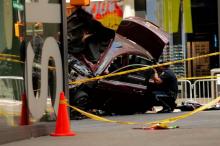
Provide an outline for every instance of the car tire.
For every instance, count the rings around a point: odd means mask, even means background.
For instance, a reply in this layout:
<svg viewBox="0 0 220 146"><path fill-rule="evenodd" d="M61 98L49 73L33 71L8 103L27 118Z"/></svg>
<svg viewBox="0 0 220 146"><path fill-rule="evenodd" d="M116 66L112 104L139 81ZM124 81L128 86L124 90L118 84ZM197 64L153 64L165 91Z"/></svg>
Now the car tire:
<svg viewBox="0 0 220 146"><path fill-rule="evenodd" d="M81 109L81 110L88 111L90 110L91 104L89 97L87 93L83 91L78 91L77 93L73 94L70 98L70 104L77 107ZM71 119L83 119L86 117L82 115L76 111L72 109L69 111L71 112L70 117L71 115Z"/></svg>

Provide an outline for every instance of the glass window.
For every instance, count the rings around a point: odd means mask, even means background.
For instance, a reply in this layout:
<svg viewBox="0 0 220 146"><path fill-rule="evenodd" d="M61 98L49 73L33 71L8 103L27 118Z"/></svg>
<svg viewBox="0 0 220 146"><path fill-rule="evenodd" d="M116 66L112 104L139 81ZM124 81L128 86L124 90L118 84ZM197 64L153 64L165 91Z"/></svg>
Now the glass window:
<svg viewBox="0 0 220 146"><path fill-rule="evenodd" d="M15 60L19 60L20 58L20 50L21 42L23 41L24 37L23 31L22 31L24 23L24 6L22 1L16 2L18 1L8 0L2 0L0 3L0 12L1 10L0 17L0 33L1 31L0 38L0 48L1 58L0 65L1 69L0 72L0 76L22 76L22 72L21 63L17 63L12 61L5 61L5 57L10 58Z"/></svg>
<svg viewBox="0 0 220 146"><path fill-rule="evenodd" d="M21 117L22 103L21 96L25 94L24 83L24 65L25 55L27 43L30 42L35 53L35 57L34 61L35 65L33 67L34 88L36 97L40 94L39 87L40 89L40 63L42 47L46 38L49 37L54 37L59 45L59 38L61 30L61 7L60 0L49 0L47 5L44 0L0 0L0 69L0 127L2 128L10 126L17 126L21 124ZM48 63L49 69L49 87L48 91L50 91L47 102L47 109L45 112L45 116L40 120L46 121L55 119L54 111L52 107L51 101L55 96L54 90L56 82L53 77L57 75L53 67L56 66L52 57ZM36 121L31 118L32 123ZM32 9L38 7L42 9Z"/></svg>
<svg viewBox="0 0 220 146"><path fill-rule="evenodd" d="M45 40L49 37L54 37L57 42L59 46L60 44L61 22L61 9L60 0L50 0L45 4L44 0L26 0L26 42L30 42L32 47L35 54L34 63L32 69L33 75L32 73L33 85L34 93L36 98L39 98L41 85L41 63L42 49L47 49L43 47ZM45 113L45 116L41 119L44 121L50 120L54 120L55 118L54 111L52 107L51 102L54 104L56 87L55 88L56 82L55 78L56 76L56 72L53 68L55 67L55 62L53 58L51 57L49 62L48 63L48 69L49 71L48 76L49 80L48 82L49 90L48 88L49 93L47 101L47 109ZM38 10L41 9L41 11Z"/></svg>
<svg viewBox="0 0 220 146"><path fill-rule="evenodd" d="M0 3L0 61L0 117L0 127L3 128L6 126L13 126L18 125L20 117L21 105L21 96L24 92L23 69L24 65L22 61L22 56L20 52L20 48L22 47L22 43L24 39L23 27L24 25L24 0L1 0Z"/></svg>
<svg viewBox="0 0 220 146"><path fill-rule="evenodd" d="M152 65L152 63L149 59L136 55L125 55L123 56L119 56L116 58L114 60L110 66L109 65L108 71L111 73L121 72L125 71L139 68L149 66L147 65ZM152 70L147 70L145 71L140 71L124 75L120 76L117 76L109 78L109 80L115 80L130 83L144 85L146 85L146 81L150 78L152 74Z"/></svg>

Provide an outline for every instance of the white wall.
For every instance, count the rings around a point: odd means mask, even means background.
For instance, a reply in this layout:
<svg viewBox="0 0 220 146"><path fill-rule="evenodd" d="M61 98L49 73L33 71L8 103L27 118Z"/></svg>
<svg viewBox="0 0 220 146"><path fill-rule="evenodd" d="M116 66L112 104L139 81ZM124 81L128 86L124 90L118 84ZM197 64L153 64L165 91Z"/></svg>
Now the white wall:
<svg viewBox="0 0 220 146"><path fill-rule="evenodd" d="M123 18L129 17L130 16L135 16L134 4L134 0L124 0L124 5Z"/></svg>

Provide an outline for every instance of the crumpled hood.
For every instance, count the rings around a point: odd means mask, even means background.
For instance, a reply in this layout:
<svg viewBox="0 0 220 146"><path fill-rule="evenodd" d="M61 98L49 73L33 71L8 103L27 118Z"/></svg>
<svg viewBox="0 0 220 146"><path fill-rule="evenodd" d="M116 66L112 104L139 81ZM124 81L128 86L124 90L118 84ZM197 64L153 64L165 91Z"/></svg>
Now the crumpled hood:
<svg viewBox="0 0 220 146"><path fill-rule="evenodd" d="M157 26L150 22L144 19L137 17L129 17L124 19L123 20L117 29L117 33L138 44L144 48L158 61L159 58L163 51L163 48L169 43L168 34L162 30Z"/></svg>

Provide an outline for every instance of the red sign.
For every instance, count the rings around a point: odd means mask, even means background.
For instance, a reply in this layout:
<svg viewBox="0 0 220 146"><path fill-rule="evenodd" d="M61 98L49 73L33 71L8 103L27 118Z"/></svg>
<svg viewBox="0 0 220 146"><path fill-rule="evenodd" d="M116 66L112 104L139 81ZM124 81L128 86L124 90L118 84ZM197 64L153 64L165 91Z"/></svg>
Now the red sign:
<svg viewBox="0 0 220 146"><path fill-rule="evenodd" d="M91 2L90 6L89 6L85 8L89 13L93 14L94 18L95 18L99 21L105 26L112 29L116 30L121 21L123 17L123 1L106 1L102 2Z"/></svg>

